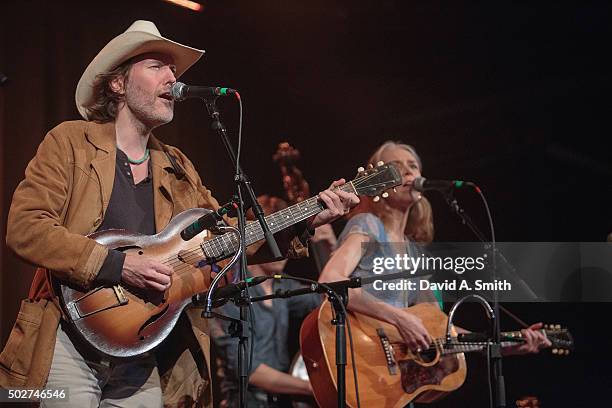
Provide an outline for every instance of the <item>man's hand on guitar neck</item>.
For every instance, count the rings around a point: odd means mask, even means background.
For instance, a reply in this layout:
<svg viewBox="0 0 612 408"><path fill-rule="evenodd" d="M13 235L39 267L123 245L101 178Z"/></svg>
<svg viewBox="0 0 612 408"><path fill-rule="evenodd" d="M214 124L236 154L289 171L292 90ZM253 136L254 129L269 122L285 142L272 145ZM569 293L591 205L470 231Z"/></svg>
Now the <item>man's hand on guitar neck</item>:
<svg viewBox="0 0 612 408"><path fill-rule="evenodd" d="M309 220L310 227L314 228L329 223L346 214L361 201L359 199L354 193L349 193L336 188L346 183L345 179L340 179L333 182L328 189L323 191L318 194L319 199L325 204L326 208Z"/></svg>
<svg viewBox="0 0 612 408"><path fill-rule="evenodd" d="M141 255L131 254L126 254L121 276L122 280L129 285L138 288L163 292L170 287L173 269L159 262Z"/></svg>

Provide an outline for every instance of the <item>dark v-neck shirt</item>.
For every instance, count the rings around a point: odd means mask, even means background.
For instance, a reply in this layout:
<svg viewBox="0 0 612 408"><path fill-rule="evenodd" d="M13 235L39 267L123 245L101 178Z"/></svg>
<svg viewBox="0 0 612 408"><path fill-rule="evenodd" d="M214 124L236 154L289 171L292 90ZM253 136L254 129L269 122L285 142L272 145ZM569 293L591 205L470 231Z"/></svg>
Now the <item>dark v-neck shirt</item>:
<svg viewBox="0 0 612 408"><path fill-rule="evenodd" d="M148 176L136 185L135 183L127 155L117 148L115 175L111 197L101 225L97 231L112 229L122 229L147 235L156 234L153 196L152 167L150 158L148 162ZM116 250L110 250L97 276L98 283L114 285L120 283L125 254Z"/></svg>

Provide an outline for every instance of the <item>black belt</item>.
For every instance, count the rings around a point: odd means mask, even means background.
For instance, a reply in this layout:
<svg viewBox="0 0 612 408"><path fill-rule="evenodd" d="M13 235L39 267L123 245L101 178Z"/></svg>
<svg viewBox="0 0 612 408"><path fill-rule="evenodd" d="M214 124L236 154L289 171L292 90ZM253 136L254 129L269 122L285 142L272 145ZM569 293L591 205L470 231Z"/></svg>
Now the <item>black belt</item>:
<svg viewBox="0 0 612 408"><path fill-rule="evenodd" d="M281 407L280 402L281 396L277 394L269 393L260 389L255 389L249 388L249 392L254 399L259 402L265 404L270 408Z"/></svg>

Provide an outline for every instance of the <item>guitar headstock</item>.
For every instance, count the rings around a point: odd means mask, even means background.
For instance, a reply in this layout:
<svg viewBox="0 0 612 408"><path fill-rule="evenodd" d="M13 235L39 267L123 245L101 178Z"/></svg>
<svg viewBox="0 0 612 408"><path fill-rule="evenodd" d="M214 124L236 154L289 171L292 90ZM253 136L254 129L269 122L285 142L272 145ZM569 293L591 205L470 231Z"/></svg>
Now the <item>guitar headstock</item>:
<svg viewBox="0 0 612 408"><path fill-rule="evenodd" d="M367 169L360 167L357 176L352 182L358 195L364 195L374 197L374 201L379 201L381 196L384 198L388 197L386 190L393 188L402 184L402 176L397 166L392 163L384 164L381 160L375 166L370 164Z"/></svg>
<svg viewBox="0 0 612 408"><path fill-rule="evenodd" d="M553 354L562 356L563 355L567 355L574 350L574 341L572 336L568 329L564 328L557 324L556 325L548 324L544 326L544 331L547 337L552 343L551 349Z"/></svg>

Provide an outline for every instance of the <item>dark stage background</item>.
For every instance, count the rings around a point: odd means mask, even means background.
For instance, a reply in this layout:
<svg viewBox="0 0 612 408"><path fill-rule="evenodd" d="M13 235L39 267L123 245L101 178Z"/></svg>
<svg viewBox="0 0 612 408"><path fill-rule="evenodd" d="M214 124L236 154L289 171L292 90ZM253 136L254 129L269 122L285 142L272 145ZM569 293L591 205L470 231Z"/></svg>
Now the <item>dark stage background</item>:
<svg viewBox="0 0 612 408"><path fill-rule="evenodd" d="M0 4L0 71L10 78L0 89L0 124L2 236L11 196L44 133L63 120L79 118L74 103L74 88L84 68L104 45L138 19L154 20L163 34L184 44L206 49L205 57L180 80L194 84L230 86L239 90L244 100L243 166L254 181L257 193L283 194L280 178L271 156L279 142L287 139L303 153L302 168L314 192L326 187L333 178L351 177L376 146L386 139L400 139L415 146L423 158L425 177L474 180L483 188L492 208L498 241L604 241L612 229L612 192L609 138L610 132L610 4L603 2L446 2L385 0L367 1L207 1L203 13L193 13L159 1L66 2L4 1ZM507 359L505 365L509 402L522 394L534 393L549 407L608 407L612 383L605 364L610 361L609 340L600 338L611 304L566 303L539 305L509 305L526 320L566 323L577 337L578 352L562 360L545 355ZM220 201L227 201L232 191L232 170L221 142L208 128L208 118L199 102L189 101L176 106L175 122L154 132L168 143L182 147ZM0 330L4 344L31 279L31 270L2 247ZM437 406L476 407L487 405L486 368L480 357L471 357L467 384ZM450 214L441 198L432 197L438 240L473 240L471 233ZM482 229L487 228L481 203L470 194L460 194L460 200ZM229 98L219 102L224 121L236 141L237 104Z"/></svg>

